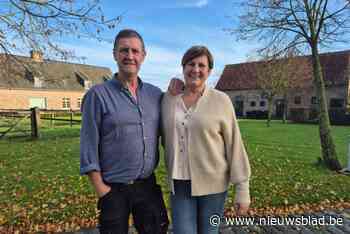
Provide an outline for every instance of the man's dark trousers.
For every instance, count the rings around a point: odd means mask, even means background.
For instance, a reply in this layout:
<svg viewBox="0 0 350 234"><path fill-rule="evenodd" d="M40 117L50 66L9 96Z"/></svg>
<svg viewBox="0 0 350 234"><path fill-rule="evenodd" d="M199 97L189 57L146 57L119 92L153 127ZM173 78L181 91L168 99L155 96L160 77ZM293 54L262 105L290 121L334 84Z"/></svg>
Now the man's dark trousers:
<svg viewBox="0 0 350 234"><path fill-rule="evenodd" d="M139 234L166 234L169 222L160 186L156 184L155 176L153 174L148 178L134 181L128 184L112 183L105 183L111 186L111 191L98 200L98 209L100 210L99 225L100 234L127 234L129 227L129 220L130 212L133 216L134 224Z"/></svg>

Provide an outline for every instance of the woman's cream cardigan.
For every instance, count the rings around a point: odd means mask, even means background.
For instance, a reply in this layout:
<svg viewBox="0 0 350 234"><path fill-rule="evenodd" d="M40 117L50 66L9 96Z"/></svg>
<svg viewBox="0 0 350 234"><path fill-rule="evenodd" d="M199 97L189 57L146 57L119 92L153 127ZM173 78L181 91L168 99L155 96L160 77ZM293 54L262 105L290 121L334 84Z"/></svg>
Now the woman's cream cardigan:
<svg viewBox="0 0 350 234"><path fill-rule="evenodd" d="M199 100L188 124L188 145L192 195L196 196L220 193L226 191L230 182L236 185L236 191L235 202L246 203L250 203L249 188L250 166L245 148L242 141L233 106L229 97L223 92L210 88L206 88L202 96ZM168 171L169 183L173 193L174 189L172 177L174 157L178 157L178 137L175 130L175 101L177 97L166 93L162 101L162 120L163 142L165 146L165 163Z"/></svg>

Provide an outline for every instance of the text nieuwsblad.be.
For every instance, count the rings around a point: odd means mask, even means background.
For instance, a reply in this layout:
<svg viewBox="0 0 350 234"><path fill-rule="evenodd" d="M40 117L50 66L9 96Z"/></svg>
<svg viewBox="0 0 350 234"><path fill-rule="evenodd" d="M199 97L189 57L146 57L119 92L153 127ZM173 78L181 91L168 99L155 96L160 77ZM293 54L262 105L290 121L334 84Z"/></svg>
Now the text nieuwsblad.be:
<svg viewBox="0 0 350 234"><path fill-rule="evenodd" d="M275 217L271 216L263 217L221 217L217 215L210 216L210 224L213 226L219 226L220 224L224 225L233 226L247 226L251 225L266 226L286 225L307 226L316 226L337 225L343 225L343 217L325 216L316 217L310 216L286 217Z"/></svg>

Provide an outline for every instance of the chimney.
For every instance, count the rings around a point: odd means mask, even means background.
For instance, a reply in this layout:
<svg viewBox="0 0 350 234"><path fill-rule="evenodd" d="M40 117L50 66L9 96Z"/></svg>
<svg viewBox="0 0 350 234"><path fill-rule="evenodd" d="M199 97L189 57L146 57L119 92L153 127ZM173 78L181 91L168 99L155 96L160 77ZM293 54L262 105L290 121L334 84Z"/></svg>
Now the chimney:
<svg viewBox="0 0 350 234"><path fill-rule="evenodd" d="M41 51L35 50L31 50L30 52L30 56L33 61L38 62L43 62L43 53Z"/></svg>

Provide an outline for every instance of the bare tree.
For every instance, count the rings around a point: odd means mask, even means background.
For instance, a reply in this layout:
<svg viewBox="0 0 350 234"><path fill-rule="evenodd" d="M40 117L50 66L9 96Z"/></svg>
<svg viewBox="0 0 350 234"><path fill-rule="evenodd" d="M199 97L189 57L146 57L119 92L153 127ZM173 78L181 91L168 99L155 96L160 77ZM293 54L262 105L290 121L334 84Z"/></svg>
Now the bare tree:
<svg viewBox="0 0 350 234"><path fill-rule="evenodd" d="M324 80L319 55L319 47L325 46L339 42L344 42L344 36L349 32L350 24L350 0L334 0L330 1L326 0L247 0L242 2L242 6L246 9L241 10L240 21L238 28L233 30L237 33L239 39L253 38L265 43L263 51L272 47L278 48L278 53L282 53L292 48L297 49L301 52L311 52L312 57L314 84L316 88L319 106L319 131L322 150L323 161L327 167L333 170L340 170L341 166L338 160L335 145L332 137L328 111Z"/></svg>
<svg viewBox="0 0 350 234"><path fill-rule="evenodd" d="M287 57L277 57L273 54L271 55L265 54L259 63L255 63L256 68L255 68L257 76L257 84L258 88L262 90L262 96L267 99L268 108L267 123L268 128L271 121L273 105L274 98L277 96L283 96L284 103L283 122L285 122L286 116L287 103L288 101L287 97L287 93L290 88L293 88L296 83L295 81L298 75L297 63L297 59L294 58L292 53L288 53Z"/></svg>
<svg viewBox="0 0 350 234"><path fill-rule="evenodd" d="M103 40L102 32L106 29L113 29L121 19L120 15L108 20L105 17L101 8L99 0L8 0L0 1L0 52L8 54L12 54L16 52L30 49L40 51L45 54L64 59L70 58L74 55L73 51L63 48L58 42L60 38L73 36L91 38Z"/></svg>

